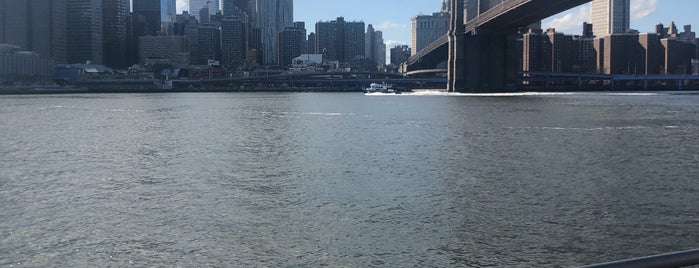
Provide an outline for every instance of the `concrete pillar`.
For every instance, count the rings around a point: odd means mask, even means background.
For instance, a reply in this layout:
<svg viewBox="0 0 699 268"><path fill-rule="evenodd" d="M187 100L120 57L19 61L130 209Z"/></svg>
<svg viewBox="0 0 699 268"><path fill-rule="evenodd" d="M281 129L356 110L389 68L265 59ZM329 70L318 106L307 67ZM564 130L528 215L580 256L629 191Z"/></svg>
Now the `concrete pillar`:
<svg viewBox="0 0 699 268"><path fill-rule="evenodd" d="M464 0L452 0L451 3L450 25L449 34L449 42L448 46L449 51L448 60L448 79L447 90L450 92L454 92L462 88L463 72L461 70L464 60L463 38L466 33L463 33L464 23L464 12L463 8Z"/></svg>

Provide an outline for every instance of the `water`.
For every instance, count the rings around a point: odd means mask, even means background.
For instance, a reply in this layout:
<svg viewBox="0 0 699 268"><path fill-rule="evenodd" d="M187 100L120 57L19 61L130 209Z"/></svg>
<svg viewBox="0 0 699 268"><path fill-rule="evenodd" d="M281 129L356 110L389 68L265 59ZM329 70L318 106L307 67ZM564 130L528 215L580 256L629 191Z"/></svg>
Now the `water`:
<svg viewBox="0 0 699 268"><path fill-rule="evenodd" d="M693 94L546 94L365 96L361 94L164 94L0 96L0 267L102 267L106 266L261 267L502 267L573 266L699 247L699 95Z"/></svg>

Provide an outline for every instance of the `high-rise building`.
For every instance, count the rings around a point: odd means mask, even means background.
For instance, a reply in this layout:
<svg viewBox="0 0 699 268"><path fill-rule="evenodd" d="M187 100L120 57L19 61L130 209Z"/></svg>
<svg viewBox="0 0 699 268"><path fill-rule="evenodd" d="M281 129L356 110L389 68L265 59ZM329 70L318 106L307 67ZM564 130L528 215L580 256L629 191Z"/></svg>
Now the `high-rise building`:
<svg viewBox="0 0 699 268"><path fill-rule="evenodd" d="M630 0L594 0L591 4L591 9L590 18L593 28L594 35L598 38L613 34L622 34L627 32L630 28Z"/></svg>
<svg viewBox="0 0 699 268"><path fill-rule="evenodd" d="M139 63L146 64L150 60L157 60L157 61L180 66L189 64L188 40L186 37L173 35L169 36L159 35L161 36L147 36L139 37Z"/></svg>
<svg viewBox="0 0 699 268"><path fill-rule="evenodd" d="M450 22L450 13L439 12L431 15L419 15L411 19L412 25L412 46L413 50L412 53L414 54L421 50L436 40L448 33Z"/></svg>
<svg viewBox="0 0 699 268"><path fill-rule="evenodd" d="M66 0L23 1L11 0L0 0L0 43L6 43L18 46L23 50L36 52L41 58L52 59L58 63L65 63L67 55L66 10Z"/></svg>
<svg viewBox="0 0 699 268"><path fill-rule="evenodd" d="M214 15L219 10L220 10L219 4L219 0L189 0L189 8L190 14L194 15L201 23L201 17L199 12L202 8L207 7L208 7L209 15Z"/></svg>
<svg viewBox="0 0 699 268"><path fill-rule="evenodd" d="M164 35L174 35L174 25L176 18L177 13L176 8L176 0L160 0L161 7L160 8L160 17L161 27L160 32Z"/></svg>
<svg viewBox="0 0 699 268"><path fill-rule="evenodd" d="M367 28L366 36L365 41L365 58L369 59L378 65L385 65L385 59L386 61L385 52L386 48L383 39L381 31L376 31L370 23Z"/></svg>
<svg viewBox="0 0 699 268"><path fill-rule="evenodd" d="M262 63L267 64L274 64L278 58L276 46L277 34L287 27L293 27L293 0L257 0L255 21L256 27L261 30L261 36L263 59Z"/></svg>
<svg viewBox="0 0 699 268"><path fill-rule="evenodd" d="M335 21L321 22L316 23L315 42L315 54L324 54L324 60L348 62L358 58L363 58L365 55L365 26L364 22L346 22L343 17L338 17Z"/></svg>
<svg viewBox="0 0 699 268"><path fill-rule="evenodd" d="M198 42L199 58L200 64L205 64L210 60L219 61L221 53L221 41L220 32L219 28L211 26L204 25L199 27L198 28Z"/></svg>
<svg viewBox="0 0 699 268"><path fill-rule="evenodd" d="M221 3L222 3L222 7L223 15L226 16L235 16L238 9L241 12L249 14L252 12L251 6L255 4L253 2L252 4L250 0L222 0Z"/></svg>
<svg viewBox="0 0 699 268"><path fill-rule="evenodd" d="M278 47L278 64L283 67L287 67L291 65L293 59L301 55L301 51L303 46L303 42L306 37L303 30L292 27L287 27L282 31L278 33L278 37L277 41Z"/></svg>
<svg viewBox="0 0 699 268"><path fill-rule="evenodd" d="M305 22L302 22L298 21L293 23L293 28L295 28L303 32L302 43L301 54L309 54L310 52L309 47L309 43L307 37L307 31Z"/></svg>
<svg viewBox="0 0 699 268"><path fill-rule="evenodd" d="M101 64L103 61L103 33L102 0L67 0L67 42L68 48L67 59L68 63L83 63L87 61L91 61L96 64Z"/></svg>
<svg viewBox="0 0 699 268"><path fill-rule="evenodd" d="M246 52L245 35L245 25L242 19L238 17L229 16L221 21L221 65L230 68L242 67Z"/></svg>
<svg viewBox="0 0 699 268"><path fill-rule="evenodd" d="M134 26L134 33L137 37L149 35L152 36L158 35L161 30L161 1L165 0L133 0Z"/></svg>
<svg viewBox="0 0 699 268"><path fill-rule="evenodd" d="M395 66L397 66L408 60L408 59L411 55L411 50L409 46L405 45L400 45L402 46L397 46L391 49L390 54L391 60L391 64Z"/></svg>
<svg viewBox="0 0 699 268"><path fill-rule="evenodd" d="M130 0L113 0L111 1L104 1L102 10L103 16L103 26L104 40L103 44L104 58L104 64L110 67L125 67L130 65L127 52L128 44L128 32L130 8Z"/></svg>
<svg viewBox="0 0 699 268"><path fill-rule="evenodd" d="M203 25L205 24L209 24L210 22L211 16L209 11L209 7L205 6L198 10L197 15L198 13L199 23Z"/></svg>

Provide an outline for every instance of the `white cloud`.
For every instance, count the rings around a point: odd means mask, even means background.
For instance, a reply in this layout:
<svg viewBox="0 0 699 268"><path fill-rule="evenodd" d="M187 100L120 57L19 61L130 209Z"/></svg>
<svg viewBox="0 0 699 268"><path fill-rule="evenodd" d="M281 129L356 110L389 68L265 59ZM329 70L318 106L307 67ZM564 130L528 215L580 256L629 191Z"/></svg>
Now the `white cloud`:
<svg viewBox="0 0 699 268"><path fill-rule="evenodd" d="M545 30L549 28L555 28L557 32L569 32L577 30L581 28L583 22L589 21L590 10L588 4L577 9L569 11L559 14L561 16L554 17L544 22L542 26Z"/></svg>
<svg viewBox="0 0 699 268"><path fill-rule="evenodd" d="M177 0L176 3L177 9L179 14L180 13L184 10L188 10L189 8L188 0Z"/></svg>
<svg viewBox="0 0 699 268"><path fill-rule="evenodd" d="M400 41L394 40L387 40L384 42L386 45L387 49L394 48L395 46L404 45L408 45L408 43Z"/></svg>
<svg viewBox="0 0 699 268"><path fill-rule="evenodd" d="M631 16L632 20L641 19L646 17L652 14L656 11L657 7L657 0L631 0Z"/></svg>

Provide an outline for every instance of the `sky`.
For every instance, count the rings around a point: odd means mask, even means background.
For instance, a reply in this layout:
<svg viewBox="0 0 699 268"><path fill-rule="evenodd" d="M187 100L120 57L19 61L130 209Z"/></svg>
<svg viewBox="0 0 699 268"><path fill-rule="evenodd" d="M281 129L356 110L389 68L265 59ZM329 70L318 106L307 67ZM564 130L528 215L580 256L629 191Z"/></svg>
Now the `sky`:
<svg viewBox="0 0 699 268"><path fill-rule="evenodd" d="M315 22L332 20L340 16L344 17L346 21L364 21L367 25L372 24L375 29L383 32L384 40L388 48L403 44L409 45L411 40L411 17L422 14L430 14L441 9L442 0L294 0L294 21L305 21L309 33L314 31ZM681 32L683 25L692 24L694 31L699 31L699 0L631 0L632 12L631 28L644 32L653 32L656 24L661 23L667 25L673 20ZM589 21L589 4L556 15L543 21L541 26L545 29L554 27L559 32L570 34L581 34L583 22ZM177 0L178 11L187 10L187 0Z"/></svg>

